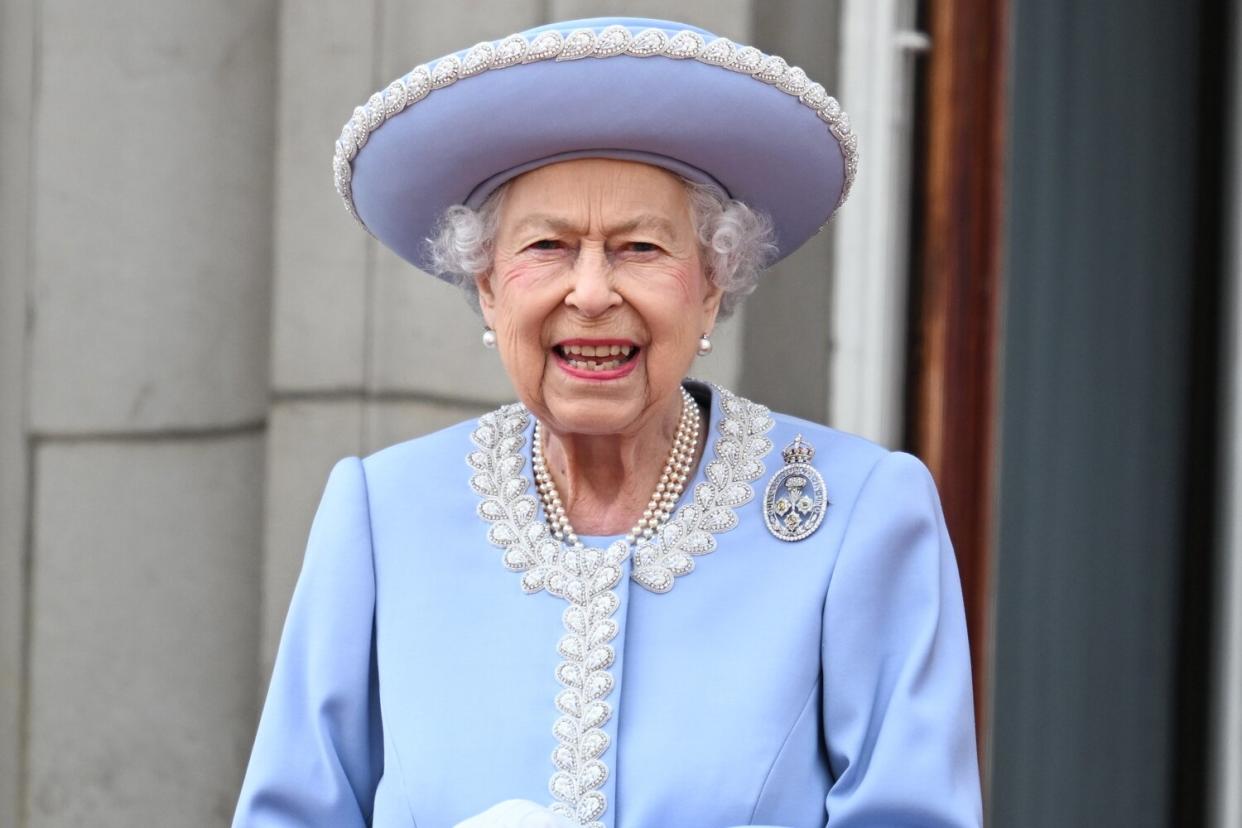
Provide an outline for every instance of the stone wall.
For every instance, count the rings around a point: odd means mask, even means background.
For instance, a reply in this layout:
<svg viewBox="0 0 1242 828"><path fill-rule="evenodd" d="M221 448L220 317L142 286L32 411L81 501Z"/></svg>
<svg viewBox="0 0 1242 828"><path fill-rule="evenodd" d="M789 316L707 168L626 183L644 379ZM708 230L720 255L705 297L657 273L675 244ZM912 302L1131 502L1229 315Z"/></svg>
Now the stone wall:
<svg viewBox="0 0 1242 828"><path fill-rule="evenodd" d="M0 633L0 825L166 825L170 814L194 815L187 824L225 824L252 735L257 667L264 449L268 402L268 344L272 220L276 7L274 0L210 3L121 1L105 4L3 1L0 20L3 99L0 163L3 189L0 408L0 603L5 618Z"/></svg>

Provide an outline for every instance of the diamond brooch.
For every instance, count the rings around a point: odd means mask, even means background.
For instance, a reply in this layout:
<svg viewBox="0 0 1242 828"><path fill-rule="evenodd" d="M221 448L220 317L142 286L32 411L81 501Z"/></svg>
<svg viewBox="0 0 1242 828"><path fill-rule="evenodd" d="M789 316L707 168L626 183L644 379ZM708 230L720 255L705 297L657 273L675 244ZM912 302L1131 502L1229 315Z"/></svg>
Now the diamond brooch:
<svg viewBox="0 0 1242 828"><path fill-rule="evenodd" d="M778 539L791 542L802 540L816 531L823 519L828 503L824 480L818 471L810 465L815 449L799 434L781 453L786 464L772 477L765 490L764 505L764 517L767 528Z"/></svg>

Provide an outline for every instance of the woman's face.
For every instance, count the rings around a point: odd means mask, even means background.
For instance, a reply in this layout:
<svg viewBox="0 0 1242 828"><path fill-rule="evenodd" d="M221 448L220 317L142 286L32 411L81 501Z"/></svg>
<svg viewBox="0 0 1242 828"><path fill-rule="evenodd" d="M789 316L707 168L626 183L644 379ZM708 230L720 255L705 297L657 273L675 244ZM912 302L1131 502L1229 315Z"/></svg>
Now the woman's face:
<svg viewBox="0 0 1242 828"><path fill-rule="evenodd" d="M713 328L721 293L704 275L685 189L679 179L664 170L639 163L605 159L582 159L547 165L512 180L502 204L491 272L479 276L480 301L486 323L496 331L499 354L522 402L550 427L564 434L629 434L672 410L671 399L679 398L679 385L695 355L699 337Z"/></svg>

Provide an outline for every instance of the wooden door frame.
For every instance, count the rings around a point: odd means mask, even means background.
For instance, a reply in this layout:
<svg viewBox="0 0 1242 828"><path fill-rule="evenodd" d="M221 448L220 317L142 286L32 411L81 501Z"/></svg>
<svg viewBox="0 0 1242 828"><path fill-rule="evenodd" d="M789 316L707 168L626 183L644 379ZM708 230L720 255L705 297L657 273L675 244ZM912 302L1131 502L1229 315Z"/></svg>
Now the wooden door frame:
<svg viewBox="0 0 1242 828"><path fill-rule="evenodd" d="M998 335L1003 241L1003 204L1006 91L1008 60L1008 0L928 0L924 13L932 43L921 93L921 141L914 223L915 283L911 303L910 384L907 443L928 465L938 485L961 576L969 631L974 683L976 722L981 760L988 736L991 648L999 345Z"/></svg>

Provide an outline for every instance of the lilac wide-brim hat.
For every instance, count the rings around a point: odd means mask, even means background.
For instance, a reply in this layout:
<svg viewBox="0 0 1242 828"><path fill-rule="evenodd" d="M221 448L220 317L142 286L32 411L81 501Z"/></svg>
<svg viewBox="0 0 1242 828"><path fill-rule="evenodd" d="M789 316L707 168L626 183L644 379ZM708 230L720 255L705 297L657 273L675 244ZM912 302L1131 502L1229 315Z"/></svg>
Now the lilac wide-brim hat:
<svg viewBox="0 0 1242 828"><path fill-rule="evenodd" d="M641 18L599 18L556 23L474 46L417 67L356 108L335 146L335 185L348 211L374 236L413 265L429 271L427 242L445 208L459 203L476 208L503 183L531 169L571 158L604 157L647 162L697 182L711 183L774 220L779 260L817 233L846 198L857 169L857 143L845 113L823 87L780 58L684 24Z"/></svg>

